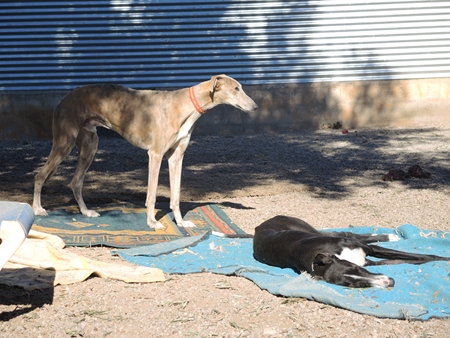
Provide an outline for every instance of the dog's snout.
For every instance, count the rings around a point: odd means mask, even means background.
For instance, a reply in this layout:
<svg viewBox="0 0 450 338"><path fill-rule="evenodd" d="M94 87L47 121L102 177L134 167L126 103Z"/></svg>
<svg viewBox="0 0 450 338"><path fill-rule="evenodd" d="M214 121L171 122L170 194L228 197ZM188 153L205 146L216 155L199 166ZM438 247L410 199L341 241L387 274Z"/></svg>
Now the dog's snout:
<svg viewBox="0 0 450 338"><path fill-rule="evenodd" d="M251 103L248 106L247 111L250 112L257 110L259 108L257 104L252 100L251 99Z"/></svg>
<svg viewBox="0 0 450 338"><path fill-rule="evenodd" d="M252 112L258 109L258 105L255 103L253 102L244 106L238 105L240 104L235 105L235 107L245 112Z"/></svg>
<svg viewBox="0 0 450 338"><path fill-rule="evenodd" d="M393 287L395 284L395 280L392 278L388 278L388 283L387 287Z"/></svg>
<svg viewBox="0 0 450 338"><path fill-rule="evenodd" d="M379 275L373 282L373 286L379 287L383 288L392 287L396 284L395 283L394 279L384 275Z"/></svg>

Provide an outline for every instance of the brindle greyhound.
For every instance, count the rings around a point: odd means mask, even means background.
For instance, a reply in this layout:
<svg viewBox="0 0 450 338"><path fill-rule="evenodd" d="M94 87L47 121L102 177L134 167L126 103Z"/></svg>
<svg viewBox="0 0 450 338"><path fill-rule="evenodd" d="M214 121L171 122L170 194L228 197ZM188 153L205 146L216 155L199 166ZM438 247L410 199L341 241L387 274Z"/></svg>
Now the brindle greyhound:
<svg viewBox="0 0 450 338"><path fill-rule="evenodd" d="M35 178L33 208L35 215L48 215L41 205L41 192L43 185L56 171L59 164L68 156L75 145L78 149L78 165L70 185L82 214L91 217L99 217L98 212L87 209L82 196L82 188L85 175L92 162L98 146L96 127L100 126L116 131L132 144L140 148L148 150L149 162L148 185L146 202L147 210L147 225L153 228L162 228L162 224L155 219L156 192L160 167L163 156L167 153L169 168L171 195L170 205L177 225L184 227L196 226L189 221L184 221L179 208L182 161L196 121L206 111L220 104L229 104L248 113L258 108L255 102L247 96L237 81L225 75L218 75L193 87L171 91L135 90L121 86L104 84L87 86L76 88L61 100L53 113L53 146L47 161Z"/></svg>
<svg viewBox="0 0 450 338"><path fill-rule="evenodd" d="M345 232L320 232L307 223L297 218L285 216L275 216L256 227L254 238L254 255L257 260L263 263L284 268L291 268L300 273L305 271L315 278L331 283L351 287L389 287L394 286L394 279L381 274L374 274L362 268L362 266L409 263L418 264L439 260L450 261L450 258L431 255L424 255L404 252L366 244L381 241L394 241L399 239L397 235L362 235ZM384 259L377 261L372 261L365 259L368 255Z"/></svg>

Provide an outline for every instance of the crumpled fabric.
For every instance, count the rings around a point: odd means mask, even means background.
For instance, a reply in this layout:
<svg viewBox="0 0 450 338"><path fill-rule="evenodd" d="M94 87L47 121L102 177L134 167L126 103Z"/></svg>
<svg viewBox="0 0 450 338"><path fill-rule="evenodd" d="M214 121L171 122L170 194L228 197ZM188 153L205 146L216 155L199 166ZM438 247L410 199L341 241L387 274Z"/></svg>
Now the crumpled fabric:
<svg viewBox="0 0 450 338"><path fill-rule="evenodd" d="M114 263L108 263L90 259L76 254L64 249L65 244L61 238L57 236L36 231L30 230L28 237L9 260L0 272L0 284L23 287L27 291L48 288L58 285L72 284L86 280L90 276L119 280L129 283L163 282L165 278L163 271L159 269L140 266L135 267Z"/></svg>

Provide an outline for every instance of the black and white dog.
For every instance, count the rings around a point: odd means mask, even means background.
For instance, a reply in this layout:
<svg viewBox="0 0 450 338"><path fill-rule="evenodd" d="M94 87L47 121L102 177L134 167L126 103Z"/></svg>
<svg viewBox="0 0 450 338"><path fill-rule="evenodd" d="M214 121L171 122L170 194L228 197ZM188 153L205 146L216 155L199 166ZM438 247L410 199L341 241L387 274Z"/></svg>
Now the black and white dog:
<svg viewBox="0 0 450 338"><path fill-rule="evenodd" d="M408 263L417 264L440 260L450 261L450 258L431 255L425 255L410 253L389 249L374 245L368 245L368 243L394 241L400 239L395 235L363 235L346 232L320 232L307 223L297 218L285 216L275 216L256 227L253 247L255 259L269 265L285 268L291 268L300 273L305 271L315 278L334 284L350 287L394 287L394 280L388 276L372 273L361 267L364 266ZM366 255L384 259L379 261L366 260Z"/></svg>

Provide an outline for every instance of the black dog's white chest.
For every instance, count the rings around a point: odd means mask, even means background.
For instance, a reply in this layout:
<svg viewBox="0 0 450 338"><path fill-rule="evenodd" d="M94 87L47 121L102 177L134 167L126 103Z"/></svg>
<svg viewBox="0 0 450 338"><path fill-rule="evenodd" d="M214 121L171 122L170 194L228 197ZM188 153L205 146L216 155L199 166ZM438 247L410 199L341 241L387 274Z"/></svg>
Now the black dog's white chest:
<svg viewBox="0 0 450 338"><path fill-rule="evenodd" d="M344 247L341 252L340 254L336 254L335 256L339 259L348 261L362 267L363 266L365 266L366 262L366 254L362 248L355 248L351 249L347 247Z"/></svg>

